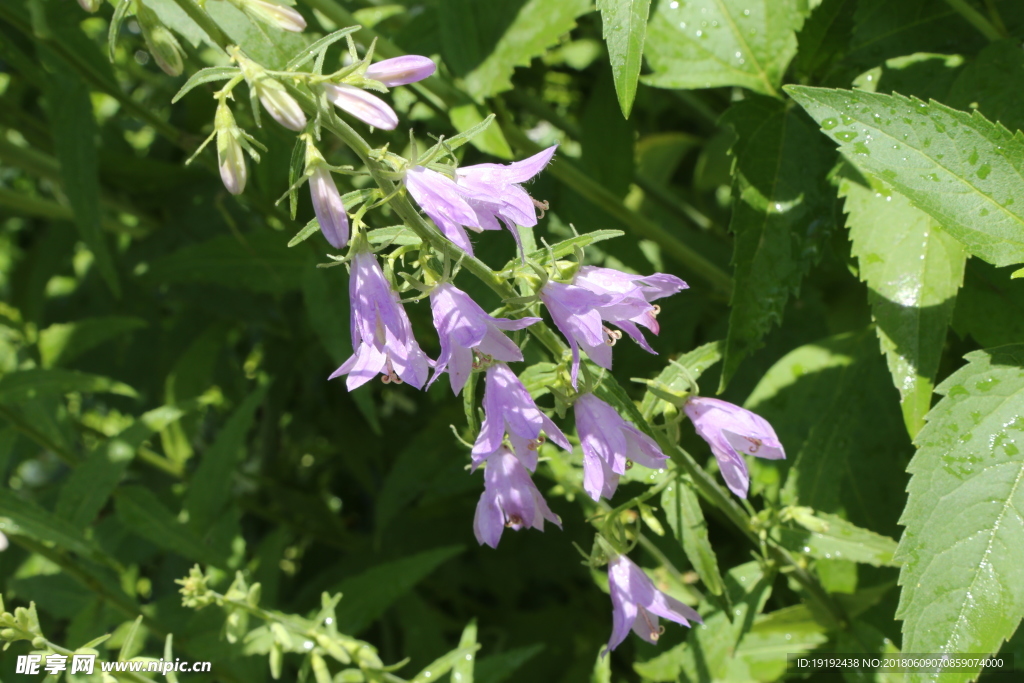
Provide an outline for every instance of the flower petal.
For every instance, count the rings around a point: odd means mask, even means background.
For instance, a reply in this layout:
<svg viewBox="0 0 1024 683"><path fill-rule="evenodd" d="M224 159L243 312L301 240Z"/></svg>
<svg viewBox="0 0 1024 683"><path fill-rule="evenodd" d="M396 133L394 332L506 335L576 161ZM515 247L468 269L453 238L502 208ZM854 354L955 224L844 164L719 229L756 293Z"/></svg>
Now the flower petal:
<svg viewBox="0 0 1024 683"><path fill-rule="evenodd" d="M346 84L325 84L325 88L328 99L334 105L358 119L373 127L385 130L394 130L398 124L398 118L393 109L380 98L360 88Z"/></svg>

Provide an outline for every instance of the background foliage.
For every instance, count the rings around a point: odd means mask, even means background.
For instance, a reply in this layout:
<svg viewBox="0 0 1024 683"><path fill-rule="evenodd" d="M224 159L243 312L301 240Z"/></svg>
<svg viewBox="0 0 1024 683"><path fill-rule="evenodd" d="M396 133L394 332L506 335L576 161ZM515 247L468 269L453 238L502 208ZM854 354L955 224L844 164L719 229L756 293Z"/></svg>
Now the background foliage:
<svg viewBox="0 0 1024 683"><path fill-rule="evenodd" d="M303 193L296 221L276 201L287 187L292 137L270 122L258 130L241 107L238 121L268 147L241 198L223 191L211 152L183 165L208 132L215 108L206 85L171 106L173 94L198 68L226 63L214 40L182 10L191 0L146 0L184 46L186 75L170 79L153 64L134 19L122 23L109 62L106 39L114 7L88 15L66 0L11 0L0 5L0 529L12 542L0 559L5 609L34 604L47 644L75 649L107 632L100 658L172 655L215 662L210 680L346 680L338 663L370 642L403 679L443 671L460 681L773 681L786 677L786 652L1024 652L1014 634L1024 612L1021 431L1024 424L1024 284L1011 277L1024 258L1024 4L1010 0L602 0L406 1L299 0L310 28L301 36L254 23L227 1L209 0L204 7L225 34L268 68L279 68L314 36L359 23L356 41L383 56L424 53L440 63L438 76L391 93L404 124L392 134L376 131L372 142L407 151L410 125L421 147L497 114L497 122L459 151L465 164L519 158L557 141L559 156L529 191L552 206L533 239L555 243L577 231L622 230L626 236L587 247L590 262L628 270L678 273L692 288L664 303L654 357L627 343L617 347L615 373L642 416L716 474L705 445L672 422L674 408L628 378L659 378L660 386L684 391L687 381L666 361L676 357L712 393L754 410L772 422L789 454L786 462L752 462L751 507L715 499L700 474L635 472L620 499L661 484L662 495L632 511L644 531L640 560L664 589L700 609L706 624L691 631L671 626L657 648L631 638L607 660L596 658L611 629L604 572L588 569L570 543L591 547L593 506L581 493L579 459L553 455L537 479L565 529L506 534L497 551L477 547L470 526L481 483L452 431L471 440L460 403L441 381L426 393L375 383L351 394L325 376L350 353L345 269L316 269L326 247L319 237L286 246L313 213ZM213 593L184 606L176 583L198 562ZM417 337L432 358L438 350L426 303L407 305ZM476 255L496 269L510 258L509 240L479 239ZM32 648L21 640L0 658L0 680L15 680L14 656ZM478 282L459 282L490 310L500 302ZM330 162L358 165L358 157L335 141ZM543 365L529 388L544 395ZM384 209L375 228L397 222ZM527 345L529 363L546 359Z"/></svg>

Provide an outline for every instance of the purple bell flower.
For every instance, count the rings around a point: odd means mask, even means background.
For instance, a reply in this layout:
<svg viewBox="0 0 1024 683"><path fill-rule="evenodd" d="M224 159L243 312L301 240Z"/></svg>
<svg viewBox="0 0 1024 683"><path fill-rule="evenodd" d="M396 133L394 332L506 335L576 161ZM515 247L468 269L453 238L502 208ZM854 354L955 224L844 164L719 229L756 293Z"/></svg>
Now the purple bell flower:
<svg viewBox="0 0 1024 683"><path fill-rule="evenodd" d="M340 194L329 170L324 165L316 165L309 180L310 192L315 214L322 233L334 249L342 249L348 244L350 233L349 220Z"/></svg>
<svg viewBox="0 0 1024 683"><path fill-rule="evenodd" d="M465 251L468 255L473 255L473 249L463 225L479 231L480 225L475 212L469 204L455 181L440 173L418 165L406 173L405 184L408 191L427 215L431 218L445 237Z"/></svg>
<svg viewBox="0 0 1024 683"><path fill-rule="evenodd" d="M417 82L431 76L436 70L436 64L429 58L417 55L406 55L383 60L370 65L365 72L365 77L379 82L388 87L393 87Z"/></svg>
<svg viewBox="0 0 1024 683"><path fill-rule="evenodd" d="M490 316L464 292L448 282L434 288L430 295L434 323L440 338L441 352L436 362L434 372L428 387L447 369L453 391L457 396L465 385L473 368L473 351L490 359L506 362L522 361L523 357L520 349L501 330L521 330L541 320L534 317L512 320Z"/></svg>
<svg viewBox="0 0 1024 683"><path fill-rule="evenodd" d="M733 404L718 399L693 396L686 402L684 409L700 437L709 444L729 489L739 497L746 498L749 486L749 473L742 453L768 459L785 459L785 453L782 445L770 424L760 416Z"/></svg>
<svg viewBox="0 0 1024 683"><path fill-rule="evenodd" d="M485 490L478 503L474 520L474 532L478 542L496 548L505 527L517 530L524 527L530 527L543 531L544 519L561 527L560 519L550 509L522 463L507 447L502 446L487 457L484 473Z"/></svg>
<svg viewBox="0 0 1024 683"><path fill-rule="evenodd" d="M503 437L507 434L516 455L528 470L534 471L537 463L537 450L541 442L542 431L558 445L571 452L571 446L562 432L536 405L529 393L511 369L503 363L496 363L487 369L483 404L485 418L472 451L473 464L477 466L502 446Z"/></svg>
<svg viewBox="0 0 1024 683"><path fill-rule="evenodd" d="M597 365L610 370L612 363L612 347L616 340L613 332L603 325L600 309L614 304L622 295L598 294L574 285L548 281L538 294L550 314L555 325L570 344L573 361L571 375L573 386L577 385L580 358L579 351L580 346Z"/></svg>
<svg viewBox="0 0 1024 683"><path fill-rule="evenodd" d="M346 84L326 84L324 87L329 101L340 109L369 125L384 130L394 130L398 124L398 117L392 108L380 98L358 87Z"/></svg>
<svg viewBox="0 0 1024 683"><path fill-rule="evenodd" d="M664 629L659 624L659 617L690 627L691 622L703 623L702 618L695 610L658 590L648 576L625 555L617 555L608 565L609 586L613 609L613 630L607 647L602 654L606 654L622 643L630 630L651 644L656 644Z"/></svg>
<svg viewBox="0 0 1024 683"><path fill-rule="evenodd" d="M464 227L478 232L485 230L500 230L503 223L508 227L522 250L517 225L531 227L537 224L537 204L520 185L538 174L552 158L556 148L553 146L527 159L506 165L485 163L456 169L455 181L437 172L418 166L408 171L405 180L407 189L419 205L447 238L472 256L473 250Z"/></svg>
<svg viewBox="0 0 1024 683"><path fill-rule="evenodd" d="M384 374L383 382L407 383L419 389L425 384L431 362L421 350L413 334L410 322L396 292L392 290L373 253L364 250L352 256L350 281L351 329L353 355L328 378L332 379L348 373L346 386L350 392L379 374Z"/></svg>
<svg viewBox="0 0 1024 683"><path fill-rule="evenodd" d="M578 396L574 404L576 423L584 456L584 488L593 500L598 501L602 496L609 500L616 490L620 476L626 473L627 459L652 469L662 468L667 460L653 439L622 418L614 408L591 393Z"/></svg>

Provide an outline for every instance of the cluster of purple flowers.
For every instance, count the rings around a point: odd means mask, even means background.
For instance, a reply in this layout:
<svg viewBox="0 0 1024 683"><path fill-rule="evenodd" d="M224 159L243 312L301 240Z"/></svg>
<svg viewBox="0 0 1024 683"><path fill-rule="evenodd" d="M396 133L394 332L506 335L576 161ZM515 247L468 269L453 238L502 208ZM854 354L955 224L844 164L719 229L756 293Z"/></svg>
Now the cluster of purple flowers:
<svg viewBox="0 0 1024 683"><path fill-rule="evenodd" d="M475 512L474 531L479 543L497 547L504 529L543 528L545 521L562 526L531 477L538 464L538 451L546 439L570 453L573 447L558 426L540 409L508 363L524 360L520 348L505 334L540 322L535 316L514 320L490 316L472 298L449 282L438 283L429 293L434 323L442 349L436 361L429 360L418 345L396 291L390 286L375 256L364 246L353 246L350 289L353 354L331 377L346 375L350 391L381 373L384 382L407 383L422 389L446 372L455 395L463 390L475 369L484 369L483 422L472 449L473 469L484 464L484 490ZM568 282L545 281L537 294L572 349L571 381L577 389L581 347L596 365L612 368L612 347L623 332L652 354L641 327L658 334L656 300L687 288L686 283L671 274L633 275L607 268L582 266ZM499 229L502 222L517 236L516 225L536 225L536 204L521 186L551 160L554 147L526 160L509 165L483 164L458 170L453 178L417 165L405 174L405 187L448 239L466 251L472 251L465 229ZM657 470L669 460L654 439L627 421L610 405L585 388L572 402L583 456L583 488L594 501L612 498L621 477L633 462ZM749 411L721 400L691 396L683 408L700 436L709 443L730 490L745 498L749 479L743 454L769 458L784 458L783 448L768 422ZM654 643L660 634L659 616L686 625L701 619L694 610L657 590L643 571L623 554L615 554L608 563L614 626L608 649L616 647L632 628L640 637Z"/></svg>

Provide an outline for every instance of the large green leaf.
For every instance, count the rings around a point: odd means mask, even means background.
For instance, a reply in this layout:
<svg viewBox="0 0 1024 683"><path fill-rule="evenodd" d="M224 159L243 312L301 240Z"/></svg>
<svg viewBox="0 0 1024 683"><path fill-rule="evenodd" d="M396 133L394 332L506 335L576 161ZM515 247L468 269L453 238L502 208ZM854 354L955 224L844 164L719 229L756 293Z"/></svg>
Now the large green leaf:
<svg viewBox="0 0 1024 683"><path fill-rule="evenodd" d="M743 359L761 346L763 337L781 318L789 297L797 292L804 276L819 256L831 229L834 194L821 180L833 164L833 153L817 141L812 123L796 108L771 98L754 96L731 108L723 119L735 128L738 139L732 150L734 158L734 205L730 228L735 235L733 264L735 269L733 294L722 376L722 388L729 381Z"/></svg>
<svg viewBox="0 0 1024 683"><path fill-rule="evenodd" d="M119 297L121 291L115 263L103 232L98 171L97 146L98 131L93 112L89 89L83 81L62 62L52 55L49 49L43 49L42 54L51 72L47 84L47 112L56 155L60 165L65 194L75 216L75 223L83 240L93 254L100 273L113 293Z"/></svg>
<svg viewBox="0 0 1024 683"><path fill-rule="evenodd" d="M98 316L78 321L51 325L40 332L38 344L43 366L48 368L69 363L80 355L109 340L122 337L132 330L147 326L146 322L140 318L125 316Z"/></svg>
<svg viewBox="0 0 1024 683"><path fill-rule="evenodd" d="M896 558L904 563L900 578L902 592L897 616L903 620L904 652L959 653L991 653L1013 634L1024 615L1024 486L1024 458L1020 445L1024 424L1024 344L969 353L968 364L946 379L936 390L945 397L934 407L916 441L918 450L908 469L912 475L907 505L900 522L906 527ZM946 673L941 680L953 683L975 679L975 672Z"/></svg>
<svg viewBox="0 0 1024 683"><path fill-rule="evenodd" d="M895 385L900 392L905 423L912 437L918 432L931 405L931 396L948 327L953 315L957 292L962 283L966 256L960 244L946 233L934 219L914 207L904 196L885 187L873 178L865 179L867 186L851 178L844 178L840 186L840 196L844 197L853 255L858 258L860 279L868 285L873 319Z"/></svg>
<svg viewBox="0 0 1024 683"><path fill-rule="evenodd" d="M131 397L137 396L135 390L123 383L104 377L71 370L57 369L37 369L22 370L4 375L0 379L0 403L13 404L44 396L58 396L72 392L95 393L111 393Z"/></svg>
<svg viewBox="0 0 1024 683"><path fill-rule="evenodd" d="M575 28L577 17L591 9L590 0L561 0L555 3L548 0L529 0L521 9L487 57L465 77L465 87L477 101L513 88L511 78L516 66L528 66L531 61L557 42L562 35Z"/></svg>
<svg viewBox="0 0 1024 683"><path fill-rule="evenodd" d="M204 545L201 539L187 527L179 522L171 511L148 489L141 486L129 486L118 490L115 500L116 513L122 524L140 537L168 551L192 560L221 567L226 566L222 548L214 548Z"/></svg>
<svg viewBox="0 0 1024 683"><path fill-rule="evenodd" d="M603 36L607 45L617 97L624 117L629 118L635 96L646 35L650 0L597 0L597 5L602 17Z"/></svg>
<svg viewBox="0 0 1024 683"><path fill-rule="evenodd" d="M165 406L148 412L118 434L95 447L62 486L57 502L56 514L79 528L84 528L93 521L119 483L142 443L153 434L163 429L184 415L184 410L171 406Z"/></svg>
<svg viewBox="0 0 1024 683"><path fill-rule="evenodd" d="M859 526L883 534L896 535L896 520L903 504L906 477L903 471L912 448L896 407L899 398L879 352L874 332L867 328L861 332L828 338L799 348L786 355L767 372L744 405L770 421L787 451L787 461L750 461L753 491L766 487L771 491L785 468L789 466L782 502L809 506L819 511L842 515Z"/></svg>
<svg viewBox="0 0 1024 683"><path fill-rule="evenodd" d="M780 541L787 547L818 559L839 559L878 566L894 566L893 558L897 545L893 539L859 527L837 516L818 512L816 518L821 524L813 531L803 528L779 528Z"/></svg>
<svg viewBox="0 0 1024 683"><path fill-rule="evenodd" d="M463 551L462 546L450 546L431 550L390 562L379 564L357 576L345 579L335 589L343 594L343 599L337 610L337 629L348 634L358 634L373 622L394 602L443 563Z"/></svg>
<svg viewBox="0 0 1024 683"><path fill-rule="evenodd" d="M721 595L724 589L724 584L719 570L717 558L708 538L707 524L691 479L685 475L677 472L674 482L664 489L661 498L661 504L675 538L710 592L715 595Z"/></svg>
<svg viewBox="0 0 1024 683"><path fill-rule="evenodd" d="M727 86L742 86L763 94L776 95L787 66L797 51L796 32L800 29L809 10L807 0L675 0L659 2L649 24L645 54L654 73L644 78L644 82L656 87L694 89Z"/></svg>
<svg viewBox="0 0 1024 683"><path fill-rule="evenodd" d="M303 271L308 265L307 255L286 248L286 240L279 235L268 232L256 232L239 236L221 235L199 244L190 245L154 261L145 276L161 283L194 283L213 284L259 292L277 293L297 289L301 286Z"/></svg>
<svg viewBox="0 0 1024 683"><path fill-rule="evenodd" d="M971 114L955 110L936 102L928 103L900 96L789 85L787 90L855 162L904 194L918 208L932 216L971 253L999 266L1024 262L1024 202L1018 200L1024 196L1024 139L989 121L977 111Z"/></svg>

